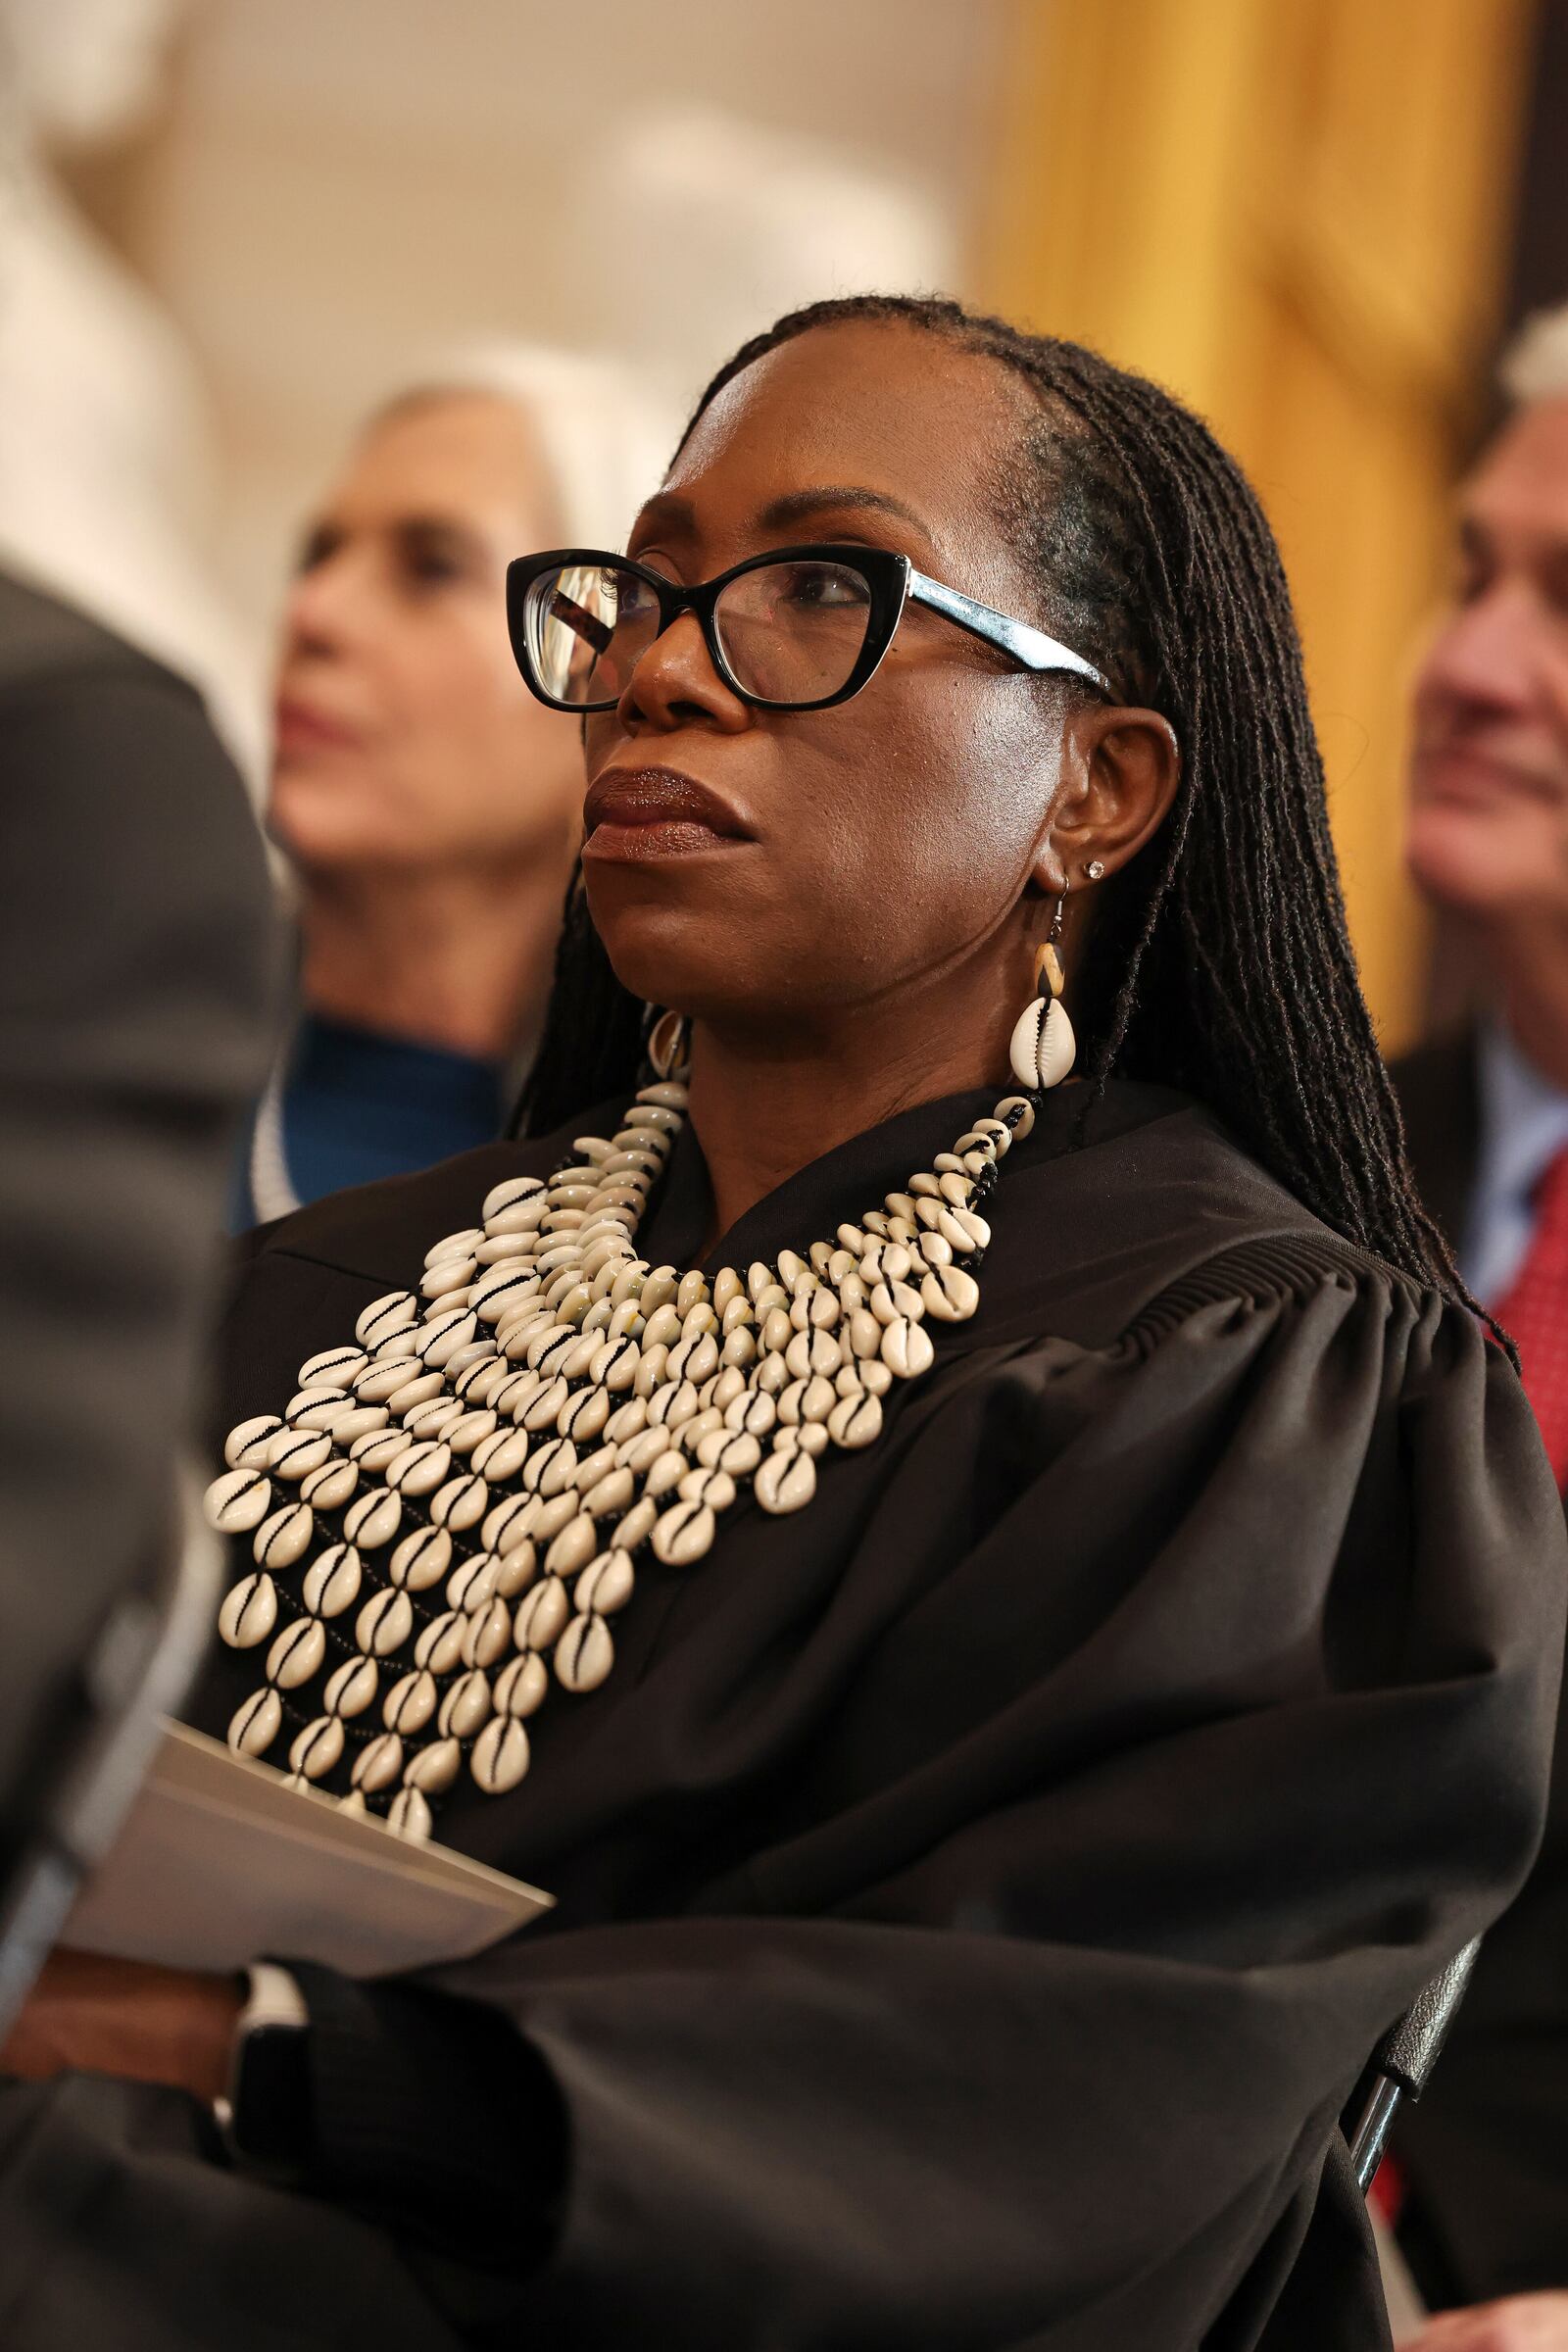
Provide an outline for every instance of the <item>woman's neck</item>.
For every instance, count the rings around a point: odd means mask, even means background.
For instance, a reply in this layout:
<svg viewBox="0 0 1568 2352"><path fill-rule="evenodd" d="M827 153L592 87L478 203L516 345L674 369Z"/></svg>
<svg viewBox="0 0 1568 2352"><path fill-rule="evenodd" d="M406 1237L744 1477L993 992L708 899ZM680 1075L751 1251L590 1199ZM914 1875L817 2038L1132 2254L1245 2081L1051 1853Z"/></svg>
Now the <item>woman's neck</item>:
<svg viewBox="0 0 1568 2352"><path fill-rule="evenodd" d="M1008 1040L1025 996L1022 984L1009 994L995 968L967 976L966 986L951 976L933 989L912 986L828 1026L736 1036L698 1023L694 1033L689 1092L691 1122L706 1158L714 1200L714 1225L710 1246L760 1200L811 1161L907 1108L993 1082L999 1097L1015 1089L1008 1068Z"/></svg>
<svg viewBox="0 0 1568 2352"><path fill-rule="evenodd" d="M302 997L309 1010L348 1024L489 1060L504 1060L529 1046L541 1029L552 974L569 856L564 846L560 859L540 858L508 867L307 874L301 877Z"/></svg>

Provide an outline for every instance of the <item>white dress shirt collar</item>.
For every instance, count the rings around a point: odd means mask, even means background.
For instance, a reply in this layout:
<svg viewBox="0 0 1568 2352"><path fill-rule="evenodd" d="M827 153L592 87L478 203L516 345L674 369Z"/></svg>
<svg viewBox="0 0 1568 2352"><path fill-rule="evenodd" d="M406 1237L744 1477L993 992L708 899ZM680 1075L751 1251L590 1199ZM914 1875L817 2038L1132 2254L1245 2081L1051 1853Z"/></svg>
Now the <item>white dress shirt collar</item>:
<svg viewBox="0 0 1568 2352"><path fill-rule="evenodd" d="M1568 1144L1568 1095L1553 1086L1526 1059L1499 1020L1493 1016L1482 1023L1477 1036L1480 1131L1477 1170L1462 1252L1462 1270L1472 1291L1483 1302L1494 1306L1510 1286L1528 1249L1534 1220L1533 1196L1548 1165Z"/></svg>

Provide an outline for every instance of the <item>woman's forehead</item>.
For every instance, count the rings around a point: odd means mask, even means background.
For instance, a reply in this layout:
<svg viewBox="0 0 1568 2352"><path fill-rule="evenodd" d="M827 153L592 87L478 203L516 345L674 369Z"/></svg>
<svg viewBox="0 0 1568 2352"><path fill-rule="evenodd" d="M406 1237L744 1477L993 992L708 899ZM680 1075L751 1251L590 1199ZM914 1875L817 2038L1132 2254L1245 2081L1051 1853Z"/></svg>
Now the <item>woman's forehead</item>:
<svg viewBox="0 0 1568 2352"><path fill-rule="evenodd" d="M354 498L390 507L438 505L480 516L499 512L511 522L517 510L555 509L557 502L538 428L520 406L482 391L435 392L401 405L372 420L353 452L336 487L337 504Z"/></svg>
<svg viewBox="0 0 1568 2352"><path fill-rule="evenodd" d="M897 324L858 321L813 329L762 357L725 386L700 417L672 466L665 486L689 506L701 535L718 537L754 526L803 493L830 486L878 493L923 530L933 557L961 557L998 538L996 488L1001 469L1028 418L1028 394L993 362L936 334ZM868 506L866 536L877 537L876 517ZM906 533L893 527L889 537L902 546Z"/></svg>

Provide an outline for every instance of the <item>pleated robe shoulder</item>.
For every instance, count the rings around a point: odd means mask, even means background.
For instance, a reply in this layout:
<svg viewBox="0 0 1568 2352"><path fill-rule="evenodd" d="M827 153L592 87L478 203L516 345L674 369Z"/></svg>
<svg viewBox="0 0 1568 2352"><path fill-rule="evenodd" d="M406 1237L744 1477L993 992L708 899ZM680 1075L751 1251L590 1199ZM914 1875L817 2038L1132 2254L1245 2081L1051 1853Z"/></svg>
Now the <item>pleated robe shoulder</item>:
<svg viewBox="0 0 1568 2352"><path fill-rule="evenodd" d="M1338 2123L1378 2035L1436 1968L1508 1902L1539 1840L1562 1640L1564 1518L1514 1373L1474 1319L1327 1230L1181 1096L1116 1084L1082 1130L1083 1089L1062 1089L1002 1168L974 1320L937 1328L931 1375L894 1395L877 1444L823 1459L814 1501L783 1520L743 1502L693 1569L641 1563L608 1684L582 1698L556 1690L535 1719L529 1776L501 1799L459 1782L435 1834L556 1893L549 1920L438 1981L513 2020L552 2076L568 2134L566 2179L542 2258L497 2245L484 2276L359 2215L225 2178L220 2222L202 2210L231 2278L275 2247L318 2330L275 2340L338 2344L371 2312L381 2344L680 2345L684 2352L1012 2352L1322 2351L1385 2343L1375 2274ZM250 1240L235 1284L215 1427L283 1405L305 1357L333 1345L509 1172L547 1172L614 1106L539 1145L506 1145L320 1202ZM709 1271L833 1237L991 1105L978 1095L917 1108L815 1161L750 1212L705 1260ZM197 2145L148 2154L129 2123L103 2160L149 2228L177 2235L206 2165ZM638 1238L653 1262L698 1263L711 1209L700 1150L686 1134ZM258 1678L257 1657L222 1655L195 1710L215 1730ZM147 2344L273 2342L239 2311L212 2337L149 2333Z"/></svg>

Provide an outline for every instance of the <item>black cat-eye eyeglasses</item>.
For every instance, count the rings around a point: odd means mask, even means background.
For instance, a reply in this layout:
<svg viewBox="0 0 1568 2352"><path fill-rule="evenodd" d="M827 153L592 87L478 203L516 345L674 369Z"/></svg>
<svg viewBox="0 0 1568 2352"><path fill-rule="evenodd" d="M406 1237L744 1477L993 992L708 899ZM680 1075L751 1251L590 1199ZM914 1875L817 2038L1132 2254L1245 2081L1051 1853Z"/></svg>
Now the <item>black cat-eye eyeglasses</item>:
<svg viewBox="0 0 1568 2352"><path fill-rule="evenodd" d="M593 549L557 550L515 560L508 570L508 610L513 651L534 695L554 709L581 713L614 709L647 647L683 612L697 615L714 669L733 693L754 708L800 710L823 709L844 702L868 683L888 650L908 602L923 605L1032 671L1073 673L1107 694L1109 682L1093 664L1045 633L923 575L901 554L858 545L812 544L773 550L749 559L707 582L684 586L628 558Z"/></svg>

